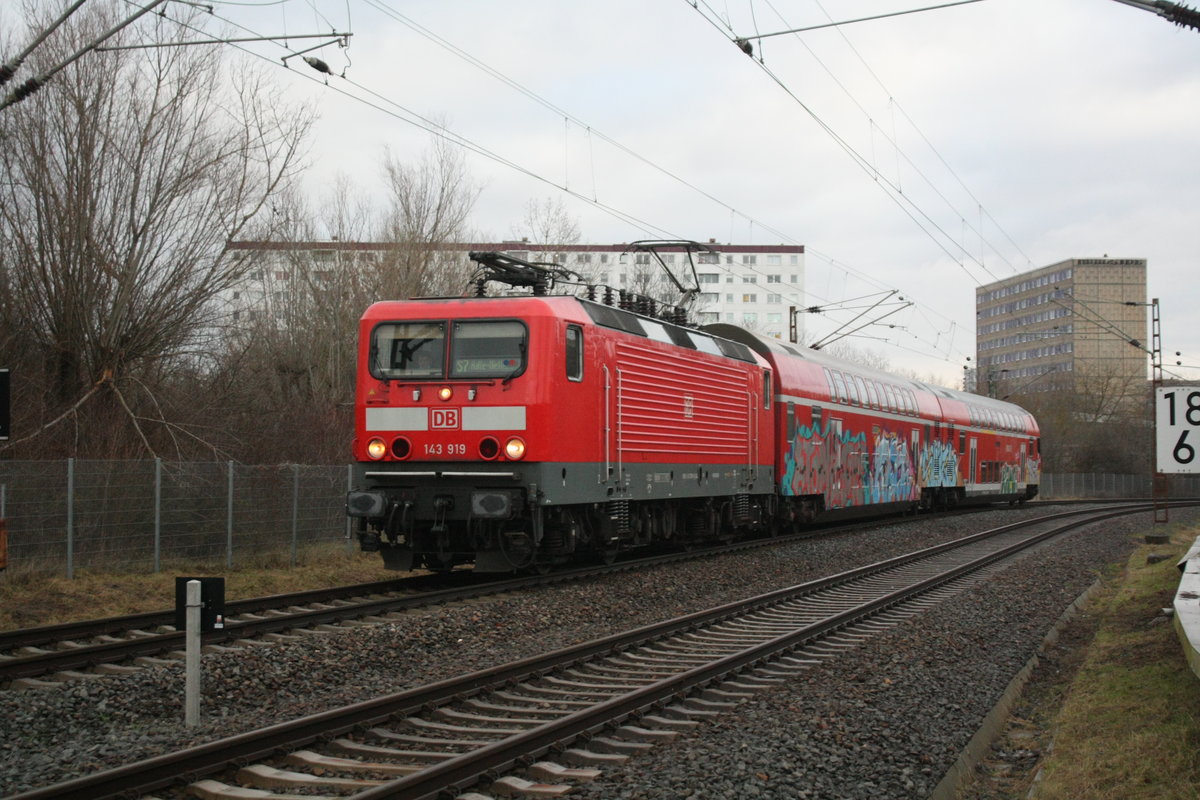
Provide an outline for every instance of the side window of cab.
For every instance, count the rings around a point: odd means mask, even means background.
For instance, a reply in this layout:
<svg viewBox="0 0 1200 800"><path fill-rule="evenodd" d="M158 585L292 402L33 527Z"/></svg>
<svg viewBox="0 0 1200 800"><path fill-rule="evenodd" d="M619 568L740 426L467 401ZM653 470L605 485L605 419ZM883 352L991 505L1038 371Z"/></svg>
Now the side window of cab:
<svg viewBox="0 0 1200 800"><path fill-rule="evenodd" d="M568 380L577 382L582 381L584 360L583 355L583 332L581 327L577 325L568 325L566 329L565 345L566 355L566 371Z"/></svg>

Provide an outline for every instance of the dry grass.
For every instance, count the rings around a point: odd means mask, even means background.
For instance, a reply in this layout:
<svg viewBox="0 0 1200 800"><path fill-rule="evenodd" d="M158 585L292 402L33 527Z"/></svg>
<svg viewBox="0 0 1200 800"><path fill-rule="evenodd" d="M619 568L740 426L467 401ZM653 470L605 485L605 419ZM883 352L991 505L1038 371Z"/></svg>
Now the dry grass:
<svg viewBox="0 0 1200 800"><path fill-rule="evenodd" d="M1169 546L1141 546L1130 559L1116 589L1099 595L1089 612L1100 616L1101 625L1054 725L1054 750L1045 763L1043 779L1034 796L1040 800L1193 800L1200 796L1200 679L1189 669L1176 633L1159 611L1170 606L1181 575L1174 565L1192 543L1197 531L1176 531ZM1149 552L1171 553L1174 558L1152 565L1145 563Z"/></svg>
<svg viewBox="0 0 1200 800"><path fill-rule="evenodd" d="M166 565L160 573L108 573L92 571L77 572L75 579L26 572L0 573L0 630L49 625L95 618L169 609L175 606L175 576L195 577L224 576L226 601L333 586L395 578L396 573L385 570L378 555L347 551L344 545L336 544L312 548L299 554L300 567L290 567L290 552L260 555L253 563L244 563L227 572L223 564L199 563Z"/></svg>

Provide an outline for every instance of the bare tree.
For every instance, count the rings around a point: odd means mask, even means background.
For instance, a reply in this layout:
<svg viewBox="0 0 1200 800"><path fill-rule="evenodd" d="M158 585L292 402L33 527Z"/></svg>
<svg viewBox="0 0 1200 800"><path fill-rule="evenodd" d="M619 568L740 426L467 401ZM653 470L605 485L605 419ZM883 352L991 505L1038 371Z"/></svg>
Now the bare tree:
<svg viewBox="0 0 1200 800"><path fill-rule="evenodd" d="M358 319L373 301L428 294L461 295L466 288L471 269L465 255L446 245L466 237L466 222L477 193L459 153L439 143L408 165L387 154L382 165L389 193L389 208L379 213L343 178L323 190L319 208L292 193L276 205L285 234L275 241L279 248L251 250L259 255L253 280L246 281L256 295L229 326L221 368L223 390L231 396L224 412L228 429L241 431L238 453L247 460L337 461L345 459L351 439ZM329 246L312 246L327 237Z"/></svg>
<svg viewBox="0 0 1200 800"><path fill-rule="evenodd" d="M406 164L387 152L383 165L390 204L380 229L381 239L389 244L375 270L377 299L401 298L418 294L459 295L465 290L470 269L464 254L456 253L444 245L469 239L467 223L480 189L467 172L463 152L443 139L435 139L431 148L416 163Z"/></svg>
<svg viewBox="0 0 1200 800"><path fill-rule="evenodd" d="M582 238L578 220L570 215L560 199L547 197L542 199L530 199L526 205L525 212L520 225L514 227L513 232L515 236L549 248L576 243Z"/></svg>
<svg viewBox="0 0 1200 800"><path fill-rule="evenodd" d="M1132 379L1121 371L1119 365L1078 366L1065 380L1000 379L996 385L998 396L1020 404L1034 415L1041 428L1043 467L1046 471L1132 473L1150 471L1153 453L1153 439L1150 425L1152 401L1149 395L1149 383L1143 379Z"/></svg>
<svg viewBox="0 0 1200 800"><path fill-rule="evenodd" d="M188 408L168 409L164 385L182 369L196 366L217 326L213 300L240 280L248 263L224 244L268 223L261 211L300 166L301 147L309 126L309 111L280 101L261 75L241 67L227 71L221 65L229 54L214 48L164 48L91 53L63 71L39 93L0 113L0 268L9 294L2 300L4 321L15 334L5 355L23 366L22 375L45 381L38 418L24 420L30 428L52 422L61 411L95 395L77 414L92 413L96 423L124 420L118 430L91 423L88 438L61 442L59 450L95 452L106 431L115 438L132 436L136 450L155 452L166 435L186 432ZM112 4L87 6L34 52L35 58L51 62L86 43L119 10ZM146 27L122 32L122 44L183 41L183 29L163 17L147 18ZM25 16L34 30L46 20L46 9L28 1Z"/></svg>

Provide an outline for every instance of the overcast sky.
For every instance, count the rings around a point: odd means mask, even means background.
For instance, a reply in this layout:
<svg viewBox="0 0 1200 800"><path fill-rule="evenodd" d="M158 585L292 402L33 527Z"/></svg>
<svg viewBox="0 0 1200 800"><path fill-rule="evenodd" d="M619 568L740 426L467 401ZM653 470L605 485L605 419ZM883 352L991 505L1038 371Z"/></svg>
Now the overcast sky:
<svg viewBox="0 0 1200 800"><path fill-rule="evenodd" d="M1200 289L1195 278L1200 251L1200 34L1114 0L997 0L755 41L751 58L729 39L933 5L938 0L708 0L608 0L604 2L405 0L245 0L216 5L217 17L268 34L352 31L350 46L317 51L337 74L325 84L304 64L274 70L285 91L310 100L318 110L310 189L339 173L374 191L383 148L404 159L428 149L432 134L399 118L432 118L505 163L471 152L467 168L483 185L473 222L483 238L511 238L532 199L557 198L579 221L585 243L613 243L665 237L752 244L802 244L808 247L805 306L831 306L805 323L817 335L850 318L836 303L893 289L915 304L855 341L901 367L956 379L974 348L974 290L978 285L1071 257L1139 257L1149 259L1149 297L1160 297L1164 350L1200 367ZM278 63L280 47L252 46ZM1200 368L1176 372L1200 380Z"/></svg>

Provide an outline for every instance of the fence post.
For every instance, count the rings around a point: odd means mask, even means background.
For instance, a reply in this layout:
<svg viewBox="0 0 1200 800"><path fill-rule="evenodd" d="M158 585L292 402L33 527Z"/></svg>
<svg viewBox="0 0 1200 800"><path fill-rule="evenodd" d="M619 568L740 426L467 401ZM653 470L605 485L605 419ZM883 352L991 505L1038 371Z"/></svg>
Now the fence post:
<svg viewBox="0 0 1200 800"><path fill-rule="evenodd" d="M346 513L346 532L347 554L353 553L353 527L352 518ZM346 487L347 495L353 488L353 465L348 464L346 468L347 474L347 480ZM0 513L0 517L2 517L3 513Z"/></svg>
<svg viewBox="0 0 1200 800"><path fill-rule="evenodd" d="M155 457L154 489L154 559L153 572L158 573L161 567L161 499L162 477L162 458Z"/></svg>
<svg viewBox="0 0 1200 800"><path fill-rule="evenodd" d="M70 581L74 576L73 552L74 548L74 500L75 458L68 458L67 487L67 515L66 519L67 535L67 577Z"/></svg>
<svg viewBox="0 0 1200 800"><path fill-rule="evenodd" d="M299 492L299 464L292 464L293 476L292 519L291 563L292 568L297 567L298 514Z"/></svg>
<svg viewBox="0 0 1200 800"><path fill-rule="evenodd" d="M8 546L6 522L6 484L0 484L0 585L4 580L4 575L8 565Z"/></svg>
<svg viewBox="0 0 1200 800"><path fill-rule="evenodd" d="M227 568L232 569L233 565L233 530L234 508L234 463L231 459L228 464L227 501Z"/></svg>

